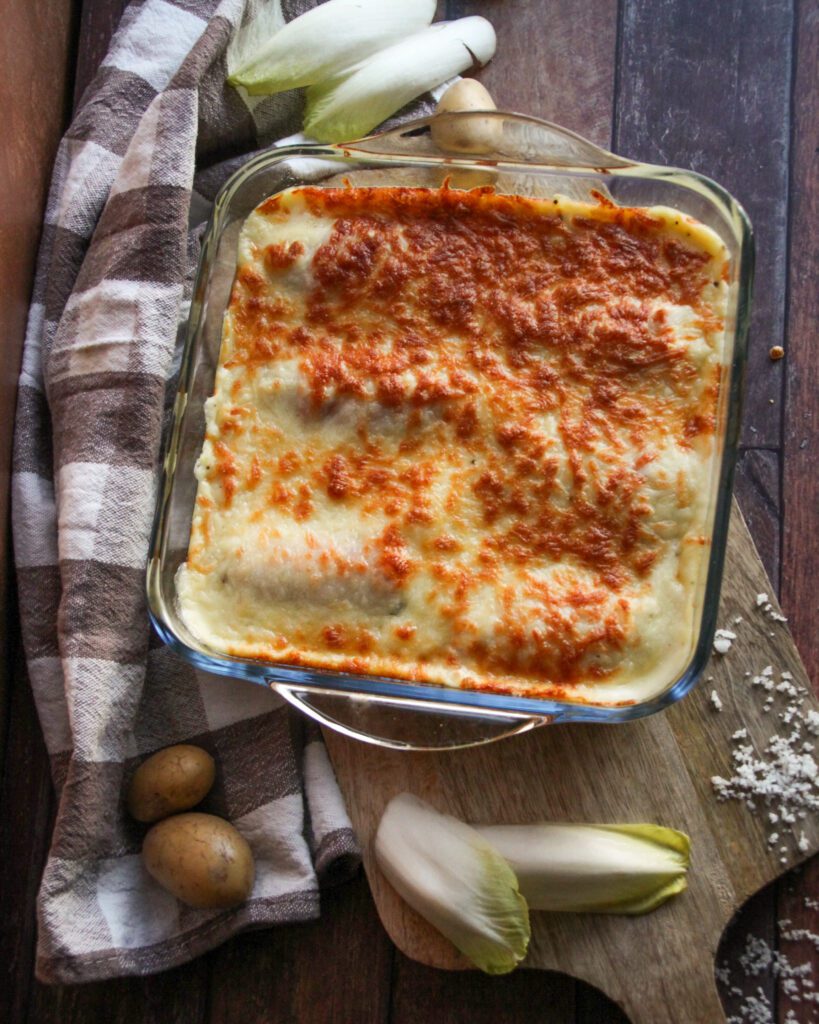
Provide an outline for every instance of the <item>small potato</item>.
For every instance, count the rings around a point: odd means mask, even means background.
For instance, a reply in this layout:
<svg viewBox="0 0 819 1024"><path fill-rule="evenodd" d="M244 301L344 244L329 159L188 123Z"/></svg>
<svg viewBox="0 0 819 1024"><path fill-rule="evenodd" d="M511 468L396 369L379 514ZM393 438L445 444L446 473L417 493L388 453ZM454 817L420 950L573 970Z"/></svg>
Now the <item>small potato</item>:
<svg viewBox="0 0 819 1024"><path fill-rule="evenodd" d="M158 751L141 764L134 775L128 791L127 802L129 813L138 821L147 823L154 822L180 811L188 810L200 802L211 789L215 776L215 764L213 758L204 750L194 745L180 744Z"/></svg>
<svg viewBox="0 0 819 1024"><path fill-rule="evenodd" d="M148 872L166 889L184 903L197 908L227 908L243 902L251 893L255 875L253 856L248 843L230 823L216 816L194 812L170 817L153 826L146 835L142 849L143 862Z"/></svg>
<svg viewBox="0 0 819 1024"><path fill-rule="evenodd" d="M445 151L478 154L492 152L500 146L503 125L499 119L475 116L468 118L435 118L431 124L431 135L437 147ZM475 80L464 78L453 84L442 96L436 108L436 115L458 112L469 112L495 110L496 106L489 93L482 84Z"/></svg>

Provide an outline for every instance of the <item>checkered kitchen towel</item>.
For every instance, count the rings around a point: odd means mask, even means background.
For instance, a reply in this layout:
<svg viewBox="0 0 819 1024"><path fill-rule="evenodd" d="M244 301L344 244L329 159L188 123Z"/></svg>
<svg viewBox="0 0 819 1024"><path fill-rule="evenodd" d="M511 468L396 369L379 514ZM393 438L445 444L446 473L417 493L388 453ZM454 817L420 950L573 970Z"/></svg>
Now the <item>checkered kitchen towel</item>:
<svg viewBox="0 0 819 1024"><path fill-rule="evenodd" d="M155 972L191 958L247 927L315 917L321 880L346 875L357 862L358 850L320 736L260 686L198 675L150 635L143 591L163 421L172 382L178 323L189 296L201 227L189 232L189 221L201 220L214 191L243 153L300 130L301 96L293 92L247 104L225 82L225 47L252 0L138 0L128 7L109 53L59 149L46 214L20 383L13 484L13 525L23 631L30 676L59 796L59 813L39 896L38 976L44 981L67 982ZM178 741L193 741L212 751L218 766L217 783L204 808L231 819L253 846L258 871L253 895L245 906L226 912L196 911L181 905L147 876L138 857L144 830L125 814L121 795L129 777L145 754ZM315 0L284 0L284 14L291 19Z"/></svg>

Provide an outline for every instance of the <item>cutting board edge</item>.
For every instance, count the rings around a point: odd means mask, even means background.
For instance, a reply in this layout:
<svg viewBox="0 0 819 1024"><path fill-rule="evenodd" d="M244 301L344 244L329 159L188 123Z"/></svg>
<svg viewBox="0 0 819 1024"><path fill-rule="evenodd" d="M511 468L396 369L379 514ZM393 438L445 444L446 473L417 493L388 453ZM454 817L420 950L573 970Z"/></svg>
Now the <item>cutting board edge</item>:
<svg viewBox="0 0 819 1024"><path fill-rule="evenodd" d="M528 957L517 966L516 971L545 971L563 975L592 987L614 1002L633 1024L666 1024L657 1017L656 1005L648 1009L651 1016L645 1016L646 1010L644 992L633 992L628 986L615 990L612 984L612 976L601 978L592 970L584 970L556 963L529 964ZM375 864L367 865L367 873L379 917L389 938L402 955L425 967L452 972L479 972L477 968L453 948L452 958L448 963L430 956L418 955L418 949L408 948L400 931L393 928L394 916L383 913L379 902L380 885L390 886ZM716 959L722 935L733 914L729 915L719 933L711 936L710 940L702 946L702 954L698 959L699 970L695 975L699 980L703 1009L709 1016L698 1019L698 1024L723 1024L727 1019L717 985L716 972ZM380 884L373 886L371 872L377 873ZM404 913L417 917L416 913L404 905ZM424 921L423 926L434 932L433 928Z"/></svg>

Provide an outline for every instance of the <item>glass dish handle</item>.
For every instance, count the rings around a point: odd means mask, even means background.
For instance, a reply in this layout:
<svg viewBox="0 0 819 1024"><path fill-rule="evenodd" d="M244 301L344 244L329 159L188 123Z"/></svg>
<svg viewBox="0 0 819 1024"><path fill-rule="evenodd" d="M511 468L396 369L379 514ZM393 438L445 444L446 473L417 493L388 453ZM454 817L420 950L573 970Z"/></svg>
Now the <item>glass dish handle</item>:
<svg viewBox="0 0 819 1024"><path fill-rule="evenodd" d="M531 716L482 711L421 700L401 699L301 686L268 680L270 687L293 706L321 725L354 739L387 748L414 751L456 749L475 746L527 731L553 721L549 716Z"/></svg>
<svg viewBox="0 0 819 1024"><path fill-rule="evenodd" d="M363 154L400 157L403 162L416 158L441 157L443 151L433 142L429 127L434 118L452 124L452 136L462 135L464 127L474 120L477 136L493 140L492 148L476 154L474 150L468 155L453 151L452 161L466 160L470 165L507 162L526 163L530 168L540 166L552 168L585 168L599 172L615 168L635 167L635 162L611 153L566 128L528 115L499 111L460 111L426 117L352 143L330 147L341 151L345 157Z"/></svg>

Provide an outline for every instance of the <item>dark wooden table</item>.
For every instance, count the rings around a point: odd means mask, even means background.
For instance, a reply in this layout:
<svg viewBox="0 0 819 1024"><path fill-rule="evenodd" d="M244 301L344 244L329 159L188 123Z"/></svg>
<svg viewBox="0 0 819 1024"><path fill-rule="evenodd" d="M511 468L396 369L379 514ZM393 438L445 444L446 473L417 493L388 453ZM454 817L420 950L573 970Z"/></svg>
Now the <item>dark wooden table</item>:
<svg viewBox="0 0 819 1024"><path fill-rule="evenodd" d="M692 168L719 180L746 206L757 232L757 273L745 421L737 485L741 505L814 682L819 676L819 462L819 149L819 2L813 0L509 0L450 0L438 10L450 17L479 13L489 16L499 32L498 56L481 76L501 106L553 119L622 154ZM325 896L321 921L244 935L188 966L145 980L122 980L82 987L48 988L33 980L34 903L53 811L46 759L18 650L8 691L2 786L0 969L3 975L0 1019L37 1024L87 1024L152 1021L183 1024L326 1022L534 1022L603 1024L624 1019L617 1009L589 987L561 976L527 971L499 979L427 969L398 954L383 931L362 877ZM22 24L19 46L55 47L37 33L56 27L68 46L74 103L96 69L124 5L122 0L31 1L13 0ZM779 943L778 920L819 932L819 915L805 906L805 896L819 896L819 865L816 861L752 899L725 937L722 955L735 962L749 933ZM791 1003L775 979L767 975L748 983L748 992L761 985L782 1022L790 1009L798 1021L814 1021L817 1010ZM813 944L782 942L782 949L796 962L819 961ZM65 54L48 57L32 63L41 76L63 75ZM783 344L787 358L773 363L768 349ZM725 993L727 1010L736 1013L738 997ZM31 178L41 199L42 173ZM11 53L17 38L8 33L5 46ZM59 103L49 116L59 123ZM51 153L47 139L37 152ZM31 246L31 230L20 243Z"/></svg>

